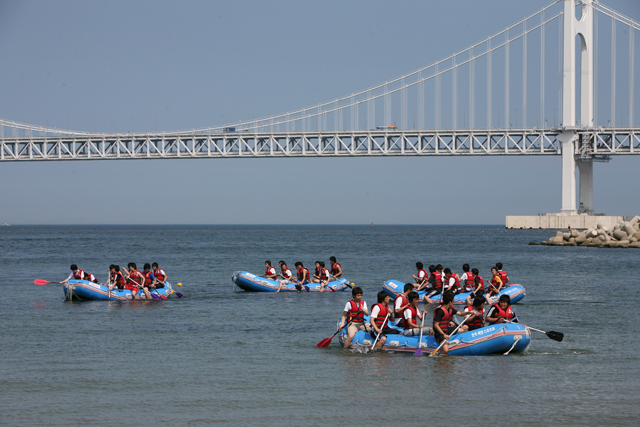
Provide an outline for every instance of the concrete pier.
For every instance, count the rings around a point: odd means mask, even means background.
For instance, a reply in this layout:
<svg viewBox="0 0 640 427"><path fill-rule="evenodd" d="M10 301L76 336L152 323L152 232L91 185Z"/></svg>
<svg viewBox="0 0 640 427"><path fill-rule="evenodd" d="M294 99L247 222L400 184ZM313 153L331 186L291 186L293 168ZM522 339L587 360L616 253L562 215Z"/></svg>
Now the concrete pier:
<svg viewBox="0 0 640 427"><path fill-rule="evenodd" d="M560 213L546 213L548 214L537 216L506 216L506 229L553 229L566 230L570 225L572 229L581 230L585 230L591 228L597 228L599 223L601 227L605 227L612 229L617 224L621 222L628 221L634 217L616 216L594 215L583 214L577 215L567 215Z"/></svg>

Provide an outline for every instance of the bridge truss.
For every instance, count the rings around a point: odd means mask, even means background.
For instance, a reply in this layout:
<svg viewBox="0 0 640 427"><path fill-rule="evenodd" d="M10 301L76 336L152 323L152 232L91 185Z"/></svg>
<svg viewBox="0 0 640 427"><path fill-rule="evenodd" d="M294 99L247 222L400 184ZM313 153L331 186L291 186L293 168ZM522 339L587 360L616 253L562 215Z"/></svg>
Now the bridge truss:
<svg viewBox="0 0 640 427"><path fill-rule="evenodd" d="M562 154L562 144L558 137L567 129L556 128L552 129L504 129L453 131L449 130L435 131L374 131L250 133L245 132L140 134L35 136L0 139L0 161L81 160L200 158L323 157L358 156L417 156L558 155ZM595 129L578 128L572 131L578 134L574 152L579 159L608 160L611 155L640 154L640 129L603 128Z"/></svg>

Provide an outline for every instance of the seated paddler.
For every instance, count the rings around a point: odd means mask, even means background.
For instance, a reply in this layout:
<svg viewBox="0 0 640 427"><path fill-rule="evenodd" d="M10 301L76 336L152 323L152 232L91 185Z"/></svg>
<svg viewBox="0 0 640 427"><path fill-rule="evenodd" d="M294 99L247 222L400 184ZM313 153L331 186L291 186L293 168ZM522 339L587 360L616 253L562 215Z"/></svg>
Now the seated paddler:
<svg viewBox="0 0 640 427"><path fill-rule="evenodd" d="M372 306L370 320L371 333L372 338L377 339L376 348L382 348L386 340L386 334L398 334L400 332L396 329L388 327L389 323L394 321L394 311L392 307L390 307L390 295L384 290L377 293L377 303Z"/></svg>
<svg viewBox="0 0 640 427"><path fill-rule="evenodd" d="M354 337L358 331L370 331L370 325L364 323L364 316L369 314L366 303L363 299L363 290L357 286L352 289L352 295L353 299L347 302L344 308L343 314L338 325L338 330L340 330L344 327L346 321L347 331L347 338L344 343L344 348L349 348Z"/></svg>
<svg viewBox="0 0 640 427"><path fill-rule="evenodd" d="M494 304L489 310L487 314L486 321L490 324L513 322L514 323L518 323L515 313L512 308L509 295L501 295L497 304Z"/></svg>

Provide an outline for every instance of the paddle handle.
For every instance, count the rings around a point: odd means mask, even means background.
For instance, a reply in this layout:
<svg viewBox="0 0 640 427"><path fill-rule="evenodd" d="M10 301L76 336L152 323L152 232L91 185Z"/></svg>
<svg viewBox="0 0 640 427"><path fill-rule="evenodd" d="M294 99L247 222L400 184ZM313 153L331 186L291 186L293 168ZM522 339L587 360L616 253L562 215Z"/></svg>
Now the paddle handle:
<svg viewBox="0 0 640 427"><path fill-rule="evenodd" d="M526 327L532 330L536 331L546 334L548 333L542 330L531 327L527 325L526 326Z"/></svg>
<svg viewBox="0 0 640 427"><path fill-rule="evenodd" d="M382 334L382 328L380 334L379 332L371 348L372 351L375 347L379 338ZM387 313L387 314L384 321L382 325L384 327L389 317L390 313Z"/></svg>
<svg viewBox="0 0 640 427"><path fill-rule="evenodd" d="M420 333L420 335L417 347L416 354L421 354L421 346L423 331L424 328L421 328ZM426 316L426 310L423 310L422 317L421 326L424 326L424 320Z"/></svg>

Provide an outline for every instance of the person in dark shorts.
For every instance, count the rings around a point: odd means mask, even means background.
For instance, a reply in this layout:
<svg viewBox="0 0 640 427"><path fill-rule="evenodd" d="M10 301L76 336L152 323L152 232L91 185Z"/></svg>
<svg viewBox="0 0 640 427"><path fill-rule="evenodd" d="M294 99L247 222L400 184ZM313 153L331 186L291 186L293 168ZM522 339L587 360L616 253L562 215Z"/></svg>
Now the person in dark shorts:
<svg viewBox="0 0 640 427"><path fill-rule="evenodd" d="M374 339L379 338L375 348L382 348L386 340L386 335L400 333L396 329L387 327L394 319L394 309L389 305L390 301L390 295L384 290L377 293L377 303L372 306L371 310L370 323L371 329L370 334Z"/></svg>
<svg viewBox="0 0 640 427"><path fill-rule="evenodd" d="M413 291L408 294L409 306L405 310L403 315L404 319L404 329L403 334L406 336L415 336L420 335L421 331L426 335L432 335L433 331L429 327L424 325L423 319L426 314L426 309L421 313L417 307L419 300L419 296L417 292Z"/></svg>
<svg viewBox="0 0 640 427"><path fill-rule="evenodd" d="M441 305L434 311L433 326L434 333L436 340L440 343L445 340L448 340L458 325L454 322L453 315L464 316L469 315L468 313L457 311L453 305L454 294L448 291L443 294L443 300ZM462 324L456 333L463 333L468 331L468 327ZM448 344L444 344L441 351L444 355L448 352ZM478 314L471 314L467 321L471 319Z"/></svg>
<svg viewBox="0 0 640 427"><path fill-rule="evenodd" d="M472 304L466 306L465 311L466 315L473 313L477 313L477 315L467 320L466 325L469 331L472 331L481 328L485 326L485 321L484 316L485 312L484 307L486 301L484 296L479 296L474 299Z"/></svg>

